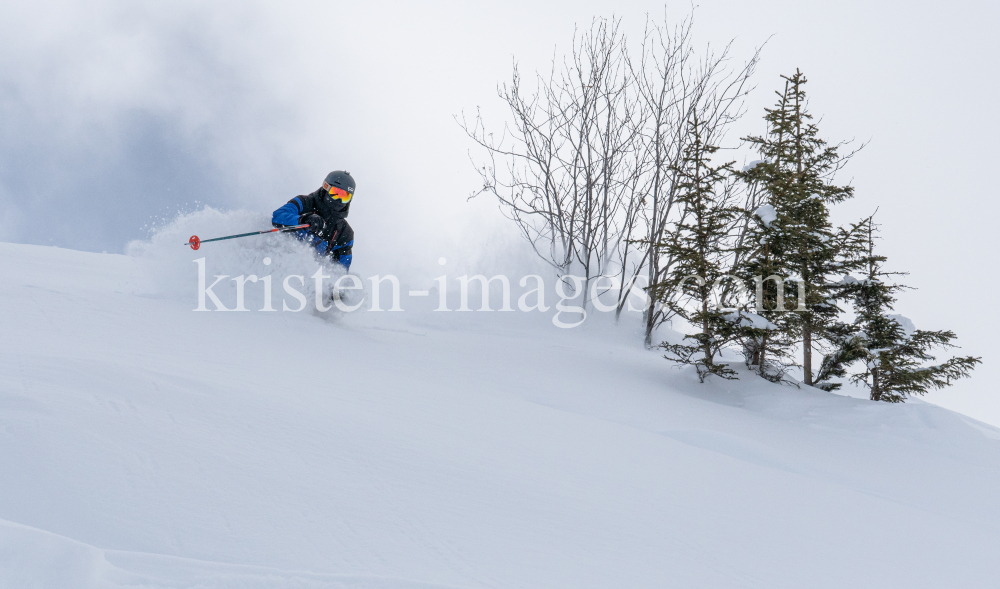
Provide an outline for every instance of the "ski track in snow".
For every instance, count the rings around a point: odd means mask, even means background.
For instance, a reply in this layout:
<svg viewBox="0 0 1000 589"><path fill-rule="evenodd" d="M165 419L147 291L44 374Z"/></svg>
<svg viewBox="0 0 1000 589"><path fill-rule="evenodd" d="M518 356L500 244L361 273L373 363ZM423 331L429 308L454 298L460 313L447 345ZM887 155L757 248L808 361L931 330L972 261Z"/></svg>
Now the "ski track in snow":
<svg viewBox="0 0 1000 589"><path fill-rule="evenodd" d="M259 566L237 565L138 552L103 550L41 530L0 520L0 549L5 558L3 582L5 587L88 587L114 589L153 587L209 587L227 589L286 587L308 589L458 589L457 587L366 575L328 575L299 571L290 571ZM46 565L45 570L37 565L41 562Z"/></svg>
<svg viewBox="0 0 1000 589"><path fill-rule="evenodd" d="M261 268L255 245L199 252L161 246L196 232L183 225L130 257L0 243L0 376L0 587L240 587L390 589L442 588L761 587L994 587L1000 572L995 556L1000 548L1000 430L924 402L892 405L767 383L744 374L741 381L699 384L692 371L674 369L656 352L643 350L635 330L597 319L576 330L556 330L546 317L514 313L370 313L318 316L307 313L194 313L195 257L204 255L231 276ZM274 256L276 269L306 267L295 248Z"/></svg>

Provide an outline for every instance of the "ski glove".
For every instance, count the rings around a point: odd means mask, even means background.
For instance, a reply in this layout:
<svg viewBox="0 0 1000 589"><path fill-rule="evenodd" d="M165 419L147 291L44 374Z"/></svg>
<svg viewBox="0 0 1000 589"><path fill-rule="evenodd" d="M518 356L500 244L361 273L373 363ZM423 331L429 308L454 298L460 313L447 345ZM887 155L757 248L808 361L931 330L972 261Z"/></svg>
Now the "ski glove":
<svg viewBox="0 0 1000 589"><path fill-rule="evenodd" d="M320 236L322 235L324 227L324 221L322 217L314 213L307 215L302 218L302 223L308 223L310 227L308 230L315 235Z"/></svg>

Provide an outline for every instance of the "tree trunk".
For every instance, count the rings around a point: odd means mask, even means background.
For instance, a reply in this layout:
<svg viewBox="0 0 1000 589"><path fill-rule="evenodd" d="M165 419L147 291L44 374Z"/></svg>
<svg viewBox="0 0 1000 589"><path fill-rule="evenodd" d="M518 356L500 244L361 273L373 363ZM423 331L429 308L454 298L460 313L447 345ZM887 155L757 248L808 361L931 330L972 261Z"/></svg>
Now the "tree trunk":
<svg viewBox="0 0 1000 589"><path fill-rule="evenodd" d="M647 348L651 347L651 341L655 318L654 313L655 302L651 299L650 299L645 315L645 329L644 344Z"/></svg>
<svg viewBox="0 0 1000 589"><path fill-rule="evenodd" d="M871 389L870 398L873 401L881 401L882 393L880 389L879 376L879 372L877 368L871 369L872 379L872 385Z"/></svg>
<svg viewBox="0 0 1000 589"><path fill-rule="evenodd" d="M706 364L711 367L714 362L713 353L711 342L711 338L713 334L711 328L708 318L708 299L709 295L703 287L702 292L702 312L704 317L702 326L703 332L706 336L704 341L703 352Z"/></svg>
<svg viewBox="0 0 1000 589"><path fill-rule="evenodd" d="M803 383L808 386L813 386L812 361L812 333L808 322L803 328Z"/></svg>
<svg viewBox="0 0 1000 589"><path fill-rule="evenodd" d="M765 357L767 342L767 334L765 333L761 339L760 346L756 354L758 362L758 375L764 377L764 369Z"/></svg>

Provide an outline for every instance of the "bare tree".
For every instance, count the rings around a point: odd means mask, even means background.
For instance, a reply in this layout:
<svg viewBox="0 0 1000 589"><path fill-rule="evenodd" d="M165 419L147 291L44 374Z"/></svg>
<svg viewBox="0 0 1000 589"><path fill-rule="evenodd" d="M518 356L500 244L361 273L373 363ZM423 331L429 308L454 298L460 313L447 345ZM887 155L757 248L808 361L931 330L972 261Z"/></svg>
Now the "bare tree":
<svg viewBox="0 0 1000 589"><path fill-rule="evenodd" d="M642 224L647 233L637 242L642 248L642 264L633 267L634 278L628 281L631 285L644 269L648 286L659 283L674 263L672 256L660 246L674 226L683 220L687 211L675 207L679 184L682 156L691 139L689 127L692 120L701 121L704 127L704 141L720 145L730 125L743 114L743 99L749 91L748 83L759 58L759 48L741 68L729 68L731 44L717 54L709 47L701 57L695 51L692 36L693 19L689 17L673 28L662 25L647 25L638 64L630 64L641 107L645 112L644 127L640 135L644 157ZM672 305L651 301L644 314L645 344L651 346L652 330L673 316ZM624 305L629 292L622 292L619 309Z"/></svg>
<svg viewBox="0 0 1000 589"><path fill-rule="evenodd" d="M760 51L738 70L728 67L730 47L717 54L709 48L702 56L694 51L691 17L674 27L648 24L637 58L630 56L619 20L596 19L585 33L575 33L572 54L560 63L555 61L548 77L537 76L537 90L527 95L516 63L511 83L502 85L497 92L510 109L512 120L499 139L485 129L481 116L459 122L468 135L487 152L488 162L477 167L484 185L474 196L487 192L497 197L505 214L513 219L536 253L562 274L582 273L585 309L592 279L601 276L618 277L618 315L632 292L644 287L639 279L654 285L673 262L658 245L684 212L674 207L678 188L677 167L688 141L689 122L696 116L703 123L705 139L719 145L727 127L742 114L741 103ZM668 305L651 304L644 315L647 345L656 326L672 317Z"/></svg>
<svg viewBox="0 0 1000 589"><path fill-rule="evenodd" d="M516 63L512 82L499 87L498 94L509 107L514 120L499 140L485 130L480 115L471 123L459 121L470 137L487 151L490 163L478 167L484 185L480 191L495 194L508 217L512 218L537 253L563 275L579 271L584 277L584 293L588 292L591 279L607 271L621 241L622 215L628 216L627 186L620 179L634 157L634 100L629 96L631 81L624 59L624 38L619 31L620 20L595 20L587 32L575 34L572 54L558 68L555 62L548 78L538 77L536 91L528 96Z"/></svg>

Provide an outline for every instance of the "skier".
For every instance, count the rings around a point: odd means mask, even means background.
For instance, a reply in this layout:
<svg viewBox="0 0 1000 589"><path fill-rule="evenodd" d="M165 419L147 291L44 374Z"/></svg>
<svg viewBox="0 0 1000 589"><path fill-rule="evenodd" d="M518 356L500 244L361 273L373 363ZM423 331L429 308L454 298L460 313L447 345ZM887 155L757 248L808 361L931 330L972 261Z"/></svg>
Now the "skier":
<svg viewBox="0 0 1000 589"><path fill-rule="evenodd" d="M346 221L356 184L353 178L348 172L339 170L328 173L321 188L312 193L295 197L273 212L272 221L274 227L282 227L309 224L309 228L297 232L298 237L314 246L321 255L328 255L334 261L349 269L352 259L352 248L354 241L354 231Z"/></svg>

